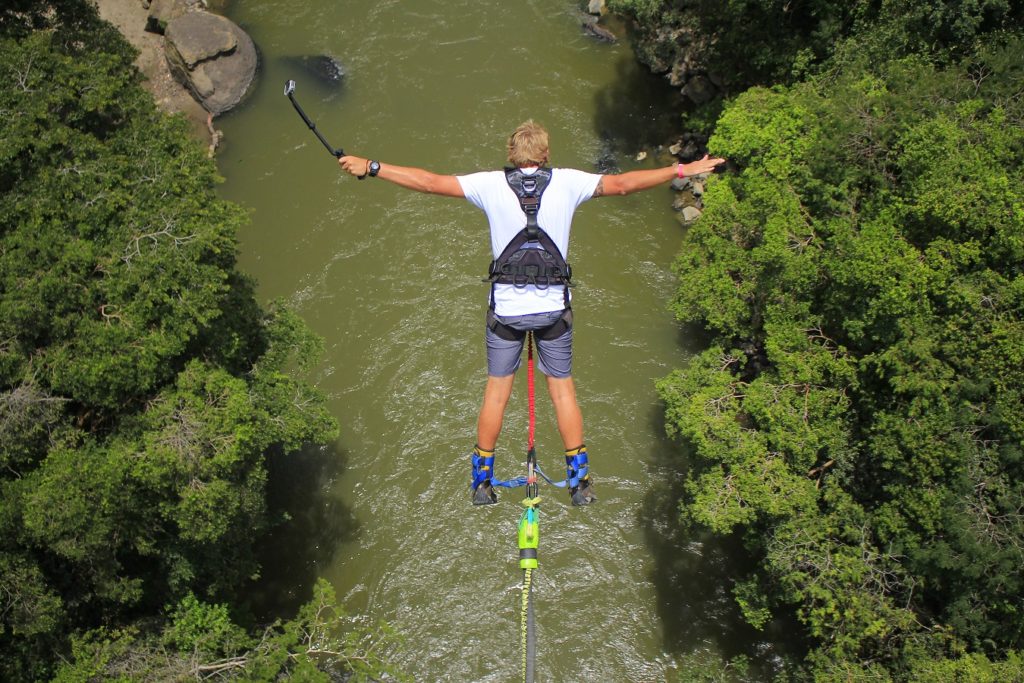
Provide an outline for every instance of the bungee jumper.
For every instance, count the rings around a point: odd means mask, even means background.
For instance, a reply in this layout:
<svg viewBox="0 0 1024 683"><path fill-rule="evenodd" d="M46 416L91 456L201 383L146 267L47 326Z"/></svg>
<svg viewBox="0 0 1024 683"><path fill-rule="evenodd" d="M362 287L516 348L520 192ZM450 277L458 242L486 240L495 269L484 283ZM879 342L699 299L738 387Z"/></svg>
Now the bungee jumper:
<svg viewBox="0 0 1024 683"><path fill-rule="evenodd" d="M566 480L557 484L567 488L573 505L586 505L595 500L582 419L572 375L573 326L570 288L572 273L566 260L573 214L581 204L593 198L640 192L686 176L708 173L725 160L706 157L690 163L604 175L567 168L550 168L549 134L542 126L529 119L514 130L507 143L509 167L502 171L486 171L460 175L445 175L414 167L405 167L353 155L337 154L340 168L358 178L379 178L414 191L467 200L485 213L489 224L493 258L488 275L490 289L484 334L487 351L487 380L478 419L476 443L470 455L472 502L479 505L497 503L496 488L524 485L524 479L500 480L495 473L495 450L527 335L531 332L537 353L537 368L544 374L564 449Z"/></svg>

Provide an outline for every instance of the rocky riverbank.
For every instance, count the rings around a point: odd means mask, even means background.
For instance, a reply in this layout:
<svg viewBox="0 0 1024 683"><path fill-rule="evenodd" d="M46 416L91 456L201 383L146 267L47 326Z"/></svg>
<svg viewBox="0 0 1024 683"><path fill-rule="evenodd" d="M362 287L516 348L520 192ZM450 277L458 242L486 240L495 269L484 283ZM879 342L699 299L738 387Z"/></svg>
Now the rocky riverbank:
<svg viewBox="0 0 1024 683"><path fill-rule="evenodd" d="M209 114L171 74L164 53L164 36L146 30L149 12L140 0L95 0L102 18L117 27L122 34L139 52L135 64L146 78L145 87L152 93L158 106L166 112L183 114L192 123L198 135L208 136L208 126Z"/></svg>
<svg viewBox="0 0 1024 683"><path fill-rule="evenodd" d="M158 107L170 113L180 113L190 121L197 137L208 137L212 156L220 139L220 133L213 127L213 117L231 109L243 99L256 74L257 54L251 39L229 19L206 11L209 0L95 0L100 16L115 26L139 52L135 65L146 78L145 87L151 92Z"/></svg>
<svg viewBox="0 0 1024 683"><path fill-rule="evenodd" d="M224 11L226 0L94 0L102 18L114 25L139 52L135 65L145 77L145 87L151 92L158 107L170 113L180 113L190 121L196 138L208 141L211 156L215 151L222 135L213 126L214 115L222 113L239 102L255 72L255 49L246 35L227 19L205 12L209 8ZM244 81L225 99L212 92L205 71L220 52L229 53L241 51L240 45L252 53L251 71L232 78ZM672 184L678 193L674 204L684 223L691 223L699 217L702 206L703 179L685 179ZM302 67L325 82L340 83L345 71L339 62L329 55L294 57ZM603 0L590 0L584 13L583 30L593 37L610 42L616 39L610 31L598 25L599 18L607 12ZM668 149L672 155L685 161L697 158L702 150L697 141L683 139ZM198 31L186 26L199 16L205 19L206 29ZM178 27L191 31L185 38L176 37Z"/></svg>

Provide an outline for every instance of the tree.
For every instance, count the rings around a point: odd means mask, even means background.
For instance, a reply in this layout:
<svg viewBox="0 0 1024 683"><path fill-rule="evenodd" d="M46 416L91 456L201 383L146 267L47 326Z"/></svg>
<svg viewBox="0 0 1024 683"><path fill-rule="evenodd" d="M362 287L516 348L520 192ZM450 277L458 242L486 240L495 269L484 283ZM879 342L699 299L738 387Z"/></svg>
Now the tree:
<svg viewBox="0 0 1024 683"><path fill-rule="evenodd" d="M72 643L109 662L153 646L155 634L171 618L173 660L206 637L222 643L205 658L235 656L248 637L229 625L227 610L258 570L253 545L266 528L266 454L330 440L338 430L321 393L302 379L320 352L320 343L294 314L278 304L265 309L255 301L253 283L235 269L235 232L245 219L242 209L215 197L215 166L189 137L185 121L158 113L131 63L132 51L95 13L90 2L15 3L0 16L0 225L0 679L44 680ZM289 650L286 667L315 669L318 658ZM279 632L267 652L288 650ZM162 611L165 604L184 605L170 618ZM353 671L378 666L351 661Z"/></svg>
<svg viewBox="0 0 1024 683"><path fill-rule="evenodd" d="M689 232L676 266L681 281L673 306L680 320L703 323L714 335L713 347L659 383L669 431L687 440L695 456L683 512L688 519L722 533L741 532L760 566L735 592L751 624L764 624L767 610L793 609L814 644L805 665L820 680L915 679L936 671L1019 671L1024 584L1017 569L1024 558L1024 489L1021 485L1021 367L1024 213L1020 79L1006 56L1020 53L1020 41L1013 41L942 70L914 58L843 66L819 78L786 88L752 89L735 98L719 120L710 148L739 165L739 173L718 178L704 195L706 214Z"/></svg>
<svg viewBox="0 0 1024 683"><path fill-rule="evenodd" d="M863 59L881 61L918 54L941 64L951 64L974 53L977 47L1002 32L1016 30L1024 19L1024 4L1018 0L978 0L974 2L953 2L949 0L859 0L852 2L769 0L609 0L609 8L631 19L636 31L637 56L657 73L667 73L673 82L683 85L693 76L710 77L723 97L736 96L752 86L790 85L840 64L856 64ZM722 108L720 97L684 114L688 125L710 132Z"/></svg>
<svg viewBox="0 0 1024 683"><path fill-rule="evenodd" d="M231 621L226 605L204 603L189 594L171 612L169 621L162 633L146 635L133 631L96 630L76 639L71 660L59 667L54 683L81 683L99 679L124 681L205 679L259 681L271 682L290 679L328 683L335 674L351 681L408 680L382 657L382 648L396 640L393 630L385 624L368 625L348 616L337 604L335 594L326 581L318 580L312 597L294 619L268 627L257 637L251 637Z"/></svg>

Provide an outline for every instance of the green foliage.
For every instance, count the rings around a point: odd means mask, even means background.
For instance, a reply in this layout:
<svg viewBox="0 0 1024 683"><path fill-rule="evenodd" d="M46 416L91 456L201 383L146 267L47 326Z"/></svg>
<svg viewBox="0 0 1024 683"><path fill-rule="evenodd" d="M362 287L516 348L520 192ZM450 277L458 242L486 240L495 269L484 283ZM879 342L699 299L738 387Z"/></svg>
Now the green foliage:
<svg viewBox="0 0 1024 683"><path fill-rule="evenodd" d="M127 403L140 401L173 377L174 366L196 337L218 317L234 259L233 233L244 216L238 207L210 199L215 170L185 134L182 121L166 121L135 82L135 74L117 56L101 53L87 61L56 53L47 34L36 34L23 42L7 45L0 79L15 86L3 89L1 107L9 113L0 150L0 210L4 223L2 333L6 342L1 367L10 369L0 380L15 385L18 375L38 377L57 393L83 405L114 411ZM54 87L54 74L59 74L61 87Z"/></svg>
<svg viewBox="0 0 1024 683"><path fill-rule="evenodd" d="M23 40L35 32L50 32L62 49L69 52L76 51L83 53L100 52L117 55L128 63L134 59L135 51L121 36L115 27L99 18L94 0L6 0L0 8L0 39Z"/></svg>
<svg viewBox="0 0 1024 683"><path fill-rule="evenodd" d="M56 629L60 622L62 614L62 602L58 595L48 586L41 570L31 557L26 554L3 553L0 557L0 592L3 596L3 602L0 602L5 618L0 627L0 636L7 634L16 637L30 637L47 633Z"/></svg>
<svg viewBox="0 0 1024 683"><path fill-rule="evenodd" d="M240 208L217 198L215 165L189 137L185 121L158 113L131 63L132 51L96 14L91 2L16 3L0 11L0 267L0 679L44 680L63 651L81 652L81 681L106 670L114 679L136 680L130 666L121 671L109 663L143 652L162 659L154 670L178 671L182 656L234 656L247 638L230 622L227 607L205 605L200 599L232 600L258 570L253 544L267 527L265 454L272 449L286 452L334 438L336 427L319 392L301 379L320 351L319 342L296 316L279 305L264 311L255 300L252 283L235 270L235 232L246 217ZM179 603L164 641L151 635L165 605Z"/></svg>
<svg viewBox="0 0 1024 683"><path fill-rule="evenodd" d="M273 681L284 675L301 680L331 680L322 671L349 674L352 681L365 682L376 680L384 674L396 680L407 679L384 659L384 649L396 642L397 635L391 627L384 623L369 625L354 621L338 606L333 588L321 578L314 586L313 598L300 609L296 618L273 630L272 635L265 637L266 647L257 649L249 669L255 680Z"/></svg>
<svg viewBox="0 0 1024 683"><path fill-rule="evenodd" d="M212 605L201 602L193 595L189 594L176 606L171 615L170 624L164 629L163 640L168 646L181 653L193 653L200 658L219 658L231 656L251 644L246 632L232 622L227 606L223 604Z"/></svg>
<svg viewBox="0 0 1024 683"><path fill-rule="evenodd" d="M733 590L733 595L745 620L757 629L762 629L771 620L771 610L765 593L753 579L738 583Z"/></svg>
<svg viewBox="0 0 1024 683"><path fill-rule="evenodd" d="M133 679L124 671L114 671L115 663L132 655L138 634L136 629L123 629L107 630L101 628L87 632L73 638L70 658L61 665L53 679L54 683L89 683L100 680L109 681L113 683L129 683L133 680L146 680L142 676ZM147 671L138 673L153 674L152 668L147 667ZM163 680L175 680L169 676Z"/></svg>
<svg viewBox="0 0 1024 683"><path fill-rule="evenodd" d="M739 656L727 661L708 651L697 651L682 658L679 667L678 680L682 683L748 683L757 679L750 674L748 660L744 656Z"/></svg>
<svg viewBox="0 0 1024 683"><path fill-rule="evenodd" d="M853 2L766 0L609 0L609 8L635 22L637 55L657 73L671 73L674 81L682 83L695 76L710 77L725 96L734 96L755 85L792 84L813 75L863 63L864 58L878 62L917 54L947 65L971 54L1004 31L1018 30L1024 20L1024 3L1019 0L976 0L968 3L945 0L857 0ZM716 99L683 114L689 127L711 132L722 104Z"/></svg>
<svg viewBox="0 0 1024 683"><path fill-rule="evenodd" d="M365 682L381 680L410 680L387 661L386 652L398 643L394 631L385 624L369 625L351 619L337 603L334 591L326 581L320 580L314 587L312 599L301 608L294 619L268 627L259 637L250 637L231 620L226 606L203 603L190 594L173 609L170 622L160 634L141 632L137 629L123 630L97 629L75 639L71 657L57 671L54 683L84 683L97 680L125 681L156 680L162 681L207 679L273 683L282 680L328 682L334 680Z"/></svg>
<svg viewBox="0 0 1024 683"><path fill-rule="evenodd" d="M1018 652L1010 652L1004 661L994 662L979 654L970 654L956 659L926 660L919 662L906 678L913 683L928 683L934 681L945 681L959 683L997 683L1024 680L1024 658Z"/></svg>
<svg viewBox="0 0 1024 683"><path fill-rule="evenodd" d="M694 454L682 513L719 533L741 532L760 566L734 593L750 623L764 625L769 611L793 610L813 643L805 665L816 680L984 680L1021 670L1024 535L1021 436L1024 252L1024 137L1021 80L1006 55L1021 53L1021 42L1012 38L1001 50L991 46L955 67L937 69L918 59L852 63L803 85L747 90L726 108L710 144L713 152L734 161L741 172L713 179L704 197L707 211L687 235L676 268L681 282L672 306L680 320L702 323L716 336L712 347L659 383L669 432L688 441Z"/></svg>

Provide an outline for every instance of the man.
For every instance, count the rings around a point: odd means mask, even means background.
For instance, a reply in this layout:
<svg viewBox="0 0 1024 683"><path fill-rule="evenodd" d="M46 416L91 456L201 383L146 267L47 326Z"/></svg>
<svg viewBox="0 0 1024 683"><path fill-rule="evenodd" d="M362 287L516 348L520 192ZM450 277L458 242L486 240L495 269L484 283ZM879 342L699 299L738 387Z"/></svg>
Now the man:
<svg viewBox="0 0 1024 683"><path fill-rule="evenodd" d="M565 452L567 479L573 504L586 505L594 500L580 410L571 373L572 349L572 322L568 284L571 274L565 262L573 213L580 204L594 197L629 194L659 186L675 178L711 172L723 159L705 157L692 163L611 175L599 175L571 169L549 169L549 137L545 129L531 120L520 125L508 139L509 169L458 176L436 174L423 169L397 166L350 155L339 158L340 167L356 177L377 177L418 192L465 198L486 213L489 223L494 261L491 266L491 289L486 331L488 376L478 420L476 445L471 455L474 505L498 502L493 485L503 483L494 477L494 453L527 332L532 330L537 347L538 367L545 375Z"/></svg>

